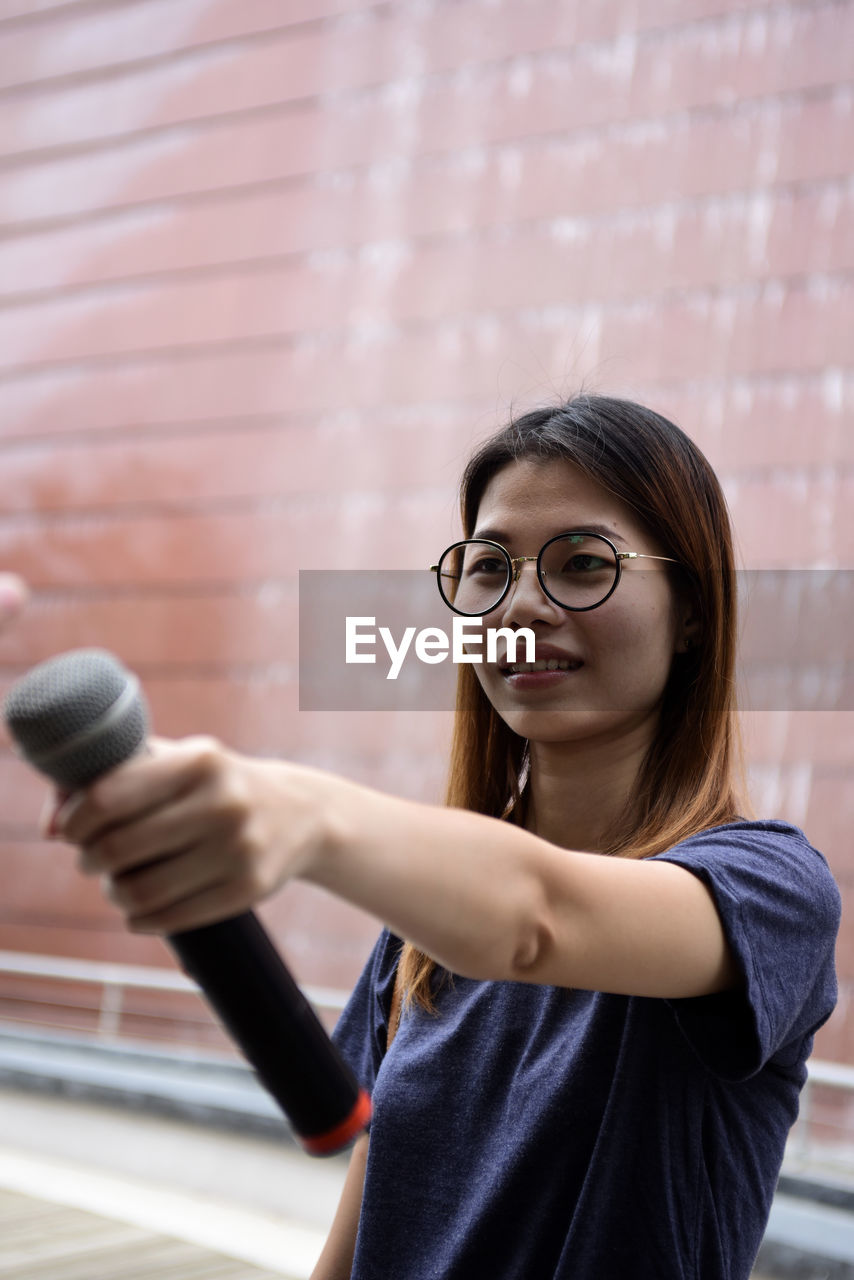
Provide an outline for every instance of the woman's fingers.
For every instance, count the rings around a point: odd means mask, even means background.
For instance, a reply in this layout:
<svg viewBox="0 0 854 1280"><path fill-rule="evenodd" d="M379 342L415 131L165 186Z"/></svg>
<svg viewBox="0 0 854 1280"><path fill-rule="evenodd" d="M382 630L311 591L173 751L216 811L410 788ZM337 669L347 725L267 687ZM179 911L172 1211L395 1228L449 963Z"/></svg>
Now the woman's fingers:
<svg viewBox="0 0 854 1280"><path fill-rule="evenodd" d="M199 926L246 909L292 875L293 829L284 816L294 802L280 782L288 767L241 757L207 738L176 742L154 741L150 755L135 758L61 804L52 823L55 834L79 847L81 870L104 878L106 891L136 930L163 932Z"/></svg>
<svg viewBox="0 0 854 1280"><path fill-rule="evenodd" d="M111 883L110 896L131 919L150 914L218 884L231 884L234 895L241 903L261 897L271 887L261 881L259 872L264 852L252 837L253 825L245 814L208 805L205 797L192 792L166 807L149 812L135 822L112 828L80 852L81 869L88 873L106 875Z"/></svg>
<svg viewBox="0 0 854 1280"><path fill-rule="evenodd" d="M123 912L133 928L139 927L144 920L148 928L160 930L168 926L177 912L181 919L187 918L189 902L193 903L193 924L204 923L196 915L200 901L204 912L204 904L212 891L236 913L254 900L256 886L247 869L241 874L228 855L229 851L221 842L205 841L124 872L114 873L108 877L108 895Z"/></svg>
<svg viewBox="0 0 854 1280"><path fill-rule="evenodd" d="M13 620L22 611L28 600L29 592L26 584L18 575L7 572L0 572L0 629Z"/></svg>
<svg viewBox="0 0 854 1280"><path fill-rule="evenodd" d="M47 811L51 833L79 847L82 870L107 878L107 889L134 929L160 932L197 927L245 910L291 878L308 874L314 857L326 847L330 784L323 774L281 762L252 759L229 751L210 738L175 741L153 740L149 754L139 755Z"/></svg>
<svg viewBox="0 0 854 1280"><path fill-rule="evenodd" d="M57 836L82 847L93 845L109 831L121 829L189 793L215 781L222 768L223 749L215 740L207 738L192 738L174 742L158 739L150 741L147 750L109 772L86 789L71 794L52 816L51 832Z"/></svg>
<svg viewBox="0 0 854 1280"><path fill-rule="evenodd" d="M38 825L39 831L43 838L48 839L60 838L58 823L58 817L63 807L73 793L57 788L48 794L44 802Z"/></svg>
<svg viewBox="0 0 854 1280"><path fill-rule="evenodd" d="M173 934L215 923L239 914L253 906L256 900L251 893L241 891L241 885L229 879L209 886L201 890L189 892L186 897L175 900L170 892L168 904L146 910L126 910L117 896L117 888L115 884L111 887L110 896L124 912L129 928L134 932L142 933Z"/></svg>
<svg viewBox="0 0 854 1280"><path fill-rule="evenodd" d="M244 788L233 779L230 770L223 779L205 779L185 790L178 789L167 799L158 801L150 794L132 816L116 820L110 819L87 840L76 839L81 851L80 864L84 873L117 876L166 858L175 858L184 851L203 846L209 849L212 862L227 861L239 874L254 856L252 809Z"/></svg>

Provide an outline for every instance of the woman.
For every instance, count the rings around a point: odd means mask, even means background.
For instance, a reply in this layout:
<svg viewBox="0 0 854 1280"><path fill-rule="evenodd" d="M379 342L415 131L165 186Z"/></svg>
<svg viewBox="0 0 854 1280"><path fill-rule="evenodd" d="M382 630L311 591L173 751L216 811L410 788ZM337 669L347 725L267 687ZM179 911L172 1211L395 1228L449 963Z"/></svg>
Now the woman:
<svg viewBox="0 0 854 1280"><path fill-rule="evenodd" d="M464 539L440 558L437 582L450 607L499 628L534 630L537 660L462 666L448 808L401 801L303 767L242 758L207 740L159 745L155 757L126 765L62 807L52 828L82 848L85 869L106 875L133 928L172 932L233 915L295 876L311 881L374 913L387 924L337 1030L338 1043L374 1096L373 1128L356 1145L342 1201L314 1280L375 1277L526 1280L747 1280L760 1242L814 1033L835 1005L833 950L840 900L823 858L788 824L741 820L733 791L734 574L728 518L718 483L703 456L672 423L629 401L584 397L518 419L476 453L462 481Z"/></svg>

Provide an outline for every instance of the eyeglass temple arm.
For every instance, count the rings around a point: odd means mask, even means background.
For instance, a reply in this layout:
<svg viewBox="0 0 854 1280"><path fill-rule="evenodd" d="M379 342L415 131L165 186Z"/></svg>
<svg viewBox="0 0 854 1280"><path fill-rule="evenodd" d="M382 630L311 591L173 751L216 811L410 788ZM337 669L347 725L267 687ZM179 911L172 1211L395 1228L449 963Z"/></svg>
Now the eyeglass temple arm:
<svg viewBox="0 0 854 1280"><path fill-rule="evenodd" d="M644 553L626 552L616 552L617 561L641 558L649 558L676 564L681 563L672 558L661 556L652 555Z"/></svg>

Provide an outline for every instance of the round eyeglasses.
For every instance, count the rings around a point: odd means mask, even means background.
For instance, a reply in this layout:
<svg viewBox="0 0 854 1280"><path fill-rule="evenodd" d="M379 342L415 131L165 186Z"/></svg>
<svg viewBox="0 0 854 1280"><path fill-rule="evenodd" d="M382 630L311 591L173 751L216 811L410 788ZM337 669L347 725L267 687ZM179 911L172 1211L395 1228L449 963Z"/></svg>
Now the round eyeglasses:
<svg viewBox="0 0 854 1280"><path fill-rule="evenodd" d="M431 570L436 573L440 594L447 605L458 614L471 617L485 615L500 605L519 576L523 563L535 561L538 580L545 595L561 608L571 611L584 611L598 608L613 594L620 580L622 565L625 560L648 559L677 564L672 558L633 552L622 552L604 535L583 530L560 533L546 542L537 556L512 557L500 543L486 539L468 539L451 544Z"/></svg>

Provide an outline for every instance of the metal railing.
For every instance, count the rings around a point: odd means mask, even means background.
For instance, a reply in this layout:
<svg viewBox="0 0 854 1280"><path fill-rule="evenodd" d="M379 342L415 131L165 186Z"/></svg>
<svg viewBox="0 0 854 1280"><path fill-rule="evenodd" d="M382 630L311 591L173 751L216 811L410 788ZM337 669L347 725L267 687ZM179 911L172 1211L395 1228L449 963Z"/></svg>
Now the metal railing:
<svg viewBox="0 0 854 1280"><path fill-rule="evenodd" d="M198 985L180 971L152 966L112 963L0 950L0 975L90 985L100 989L100 998L92 1007L97 1016L96 1036L102 1040L114 1039L119 1036L125 1004L125 995L128 990L157 991L202 996ZM340 989L317 986L304 986L303 992L316 1009L337 1012L344 1008L349 993Z"/></svg>
<svg viewBox="0 0 854 1280"><path fill-rule="evenodd" d="M93 1002L92 1011L97 1020L94 1040L114 1043L119 1040L127 992L134 990L184 994L201 998L199 986L179 971L160 967L102 962L0 950L0 976L91 985L100 991L99 998ZM786 1164L791 1169L819 1166L854 1177L854 1066L813 1059L809 1064L807 1082L801 1095L800 1116L790 1135ZM349 993L340 989L307 985L303 991L317 1010L338 1013L343 1009ZM824 1115L817 1114L816 1093L829 1090L837 1105L823 1106ZM25 1004L29 997L19 997Z"/></svg>
<svg viewBox="0 0 854 1280"><path fill-rule="evenodd" d="M799 1118L792 1130L788 1143L784 1170L793 1172L810 1170L845 1176L847 1180L854 1178L854 1066L815 1059L808 1062L808 1077L800 1098ZM832 1099L831 1105L824 1107L824 1115L819 1114L816 1095L822 1091Z"/></svg>

